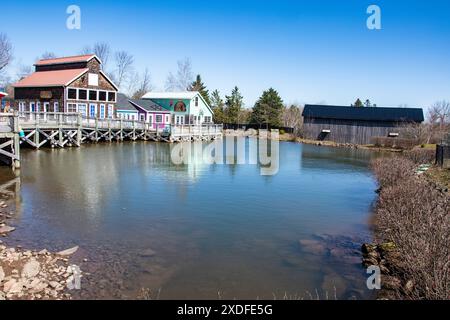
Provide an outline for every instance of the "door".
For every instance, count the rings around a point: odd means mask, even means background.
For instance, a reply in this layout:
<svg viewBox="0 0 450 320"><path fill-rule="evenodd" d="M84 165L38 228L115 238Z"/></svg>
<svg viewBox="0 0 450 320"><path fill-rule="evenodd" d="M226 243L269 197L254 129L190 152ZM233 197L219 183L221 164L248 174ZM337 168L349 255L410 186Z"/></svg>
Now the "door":
<svg viewBox="0 0 450 320"><path fill-rule="evenodd" d="M105 106L106 105L102 104L100 106L100 118L103 119L105 118L105 110L106 112L105 107Z"/></svg>
<svg viewBox="0 0 450 320"><path fill-rule="evenodd" d="M48 119L47 118L47 112L49 111L49 107L50 103L48 102L44 102L43 105L43 110L42 110L44 113L44 120Z"/></svg>
<svg viewBox="0 0 450 320"><path fill-rule="evenodd" d="M90 118L95 118L96 116L96 104L90 104L89 115Z"/></svg>

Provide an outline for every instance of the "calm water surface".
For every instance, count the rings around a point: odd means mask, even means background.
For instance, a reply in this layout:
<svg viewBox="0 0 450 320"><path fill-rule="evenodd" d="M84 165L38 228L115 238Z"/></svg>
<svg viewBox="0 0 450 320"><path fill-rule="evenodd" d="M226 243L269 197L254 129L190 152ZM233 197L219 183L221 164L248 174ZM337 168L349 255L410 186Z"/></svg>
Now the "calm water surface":
<svg viewBox="0 0 450 320"><path fill-rule="evenodd" d="M372 294L365 289L365 273L360 264L359 245L370 238L368 224L376 187L367 165L374 154L361 150L338 149L280 142L280 170L276 176L261 176L257 165L205 165L198 162L187 165L174 165L170 160L170 151L175 145L140 142L133 143L92 145L74 149L27 151L23 152L20 193L17 197L17 218L11 222L18 229L6 239L8 244L40 249L62 250L78 244L81 248L73 258L86 274L82 282L83 290L75 295L81 298L137 298L143 288L147 289L146 297L165 299L172 298L221 298L225 299L288 298L370 298ZM8 178L7 168L0 168L3 182Z"/></svg>

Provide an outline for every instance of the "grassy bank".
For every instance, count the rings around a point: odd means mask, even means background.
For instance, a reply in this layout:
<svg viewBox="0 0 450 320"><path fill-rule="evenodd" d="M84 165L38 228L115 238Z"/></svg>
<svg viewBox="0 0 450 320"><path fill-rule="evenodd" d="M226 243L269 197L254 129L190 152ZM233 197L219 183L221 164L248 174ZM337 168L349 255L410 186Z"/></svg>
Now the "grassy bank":
<svg viewBox="0 0 450 320"><path fill-rule="evenodd" d="M417 169L420 164L431 162L433 153L426 150L406 152L401 155L378 159L372 163L372 168L379 183L379 198L375 210L374 223L377 242L390 245L380 251L364 249L367 261L381 265L383 289L380 298L401 299L450 299L450 199L448 194L434 183L430 176L417 174Z"/></svg>

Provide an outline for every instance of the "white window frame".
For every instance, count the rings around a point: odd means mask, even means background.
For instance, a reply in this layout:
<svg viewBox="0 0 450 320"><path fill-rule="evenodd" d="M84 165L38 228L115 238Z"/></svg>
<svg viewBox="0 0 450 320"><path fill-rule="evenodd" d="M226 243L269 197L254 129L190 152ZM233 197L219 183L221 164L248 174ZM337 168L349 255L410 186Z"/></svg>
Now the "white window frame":
<svg viewBox="0 0 450 320"><path fill-rule="evenodd" d="M108 104L108 118L110 119L114 118L114 105L112 104Z"/></svg>
<svg viewBox="0 0 450 320"><path fill-rule="evenodd" d="M87 117L88 109L87 104L85 103L79 103L77 106L77 112L81 113L83 115L81 116ZM84 113L83 111L84 109Z"/></svg>
<svg viewBox="0 0 450 320"><path fill-rule="evenodd" d="M77 90L77 100L83 101L87 101L89 97L89 89L79 88ZM81 99L80 97L80 93L79 95L80 90L86 91L86 99Z"/></svg>
<svg viewBox="0 0 450 320"><path fill-rule="evenodd" d="M26 104L26 102L22 101L20 101L19 104L19 112L25 112Z"/></svg>
<svg viewBox="0 0 450 320"><path fill-rule="evenodd" d="M54 102L54 112L59 112L59 102Z"/></svg>
<svg viewBox="0 0 450 320"><path fill-rule="evenodd" d="M100 117L101 119L105 119L106 117L106 105L104 104L100 104Z"/></svg>
<svg viewBox="0 0 450 320"><path fill-rule="evenodd" d="M152 124L153 120L153 116L154 115L150 114L148 116L148 122L153 125L153 122Z"/></svg>
<svg viewBox="0 0 450 320"><path fill-rule="evenodd" d="M97 104L93 103L90 103L89 106L88 112L89 118L95 118L97 115ZM92 115L91 109L92 111L92 107L94 107L94 115Z"/></svg>
<svg viewBox="0 0 450 320"><path fill-rule="evenodd" d="M160 124L163 123L163 115L159 114L156 114L155 117L155 122L156 124ZM158 120L159 118L159 122Z"/></svg>
<svg viewBox="0 0 450 320"><path fill-rule="evenodd" d="M69 113L78 112L78 105L75 103L67 103L66 106L66 112ZM70 104L71 108L75 107L75 111L71 110L70 112L69 110L69 106Z"/></svg>

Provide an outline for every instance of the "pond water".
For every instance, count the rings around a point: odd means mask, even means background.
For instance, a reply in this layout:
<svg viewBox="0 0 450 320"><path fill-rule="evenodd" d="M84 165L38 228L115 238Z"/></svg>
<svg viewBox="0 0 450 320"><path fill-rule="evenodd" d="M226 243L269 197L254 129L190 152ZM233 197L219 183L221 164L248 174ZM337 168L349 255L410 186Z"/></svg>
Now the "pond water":
<svg viewBox="0 0 450 320"><path fill-rule="evenodd" d="M85 274L81 290L74 294L78 298L226 299L295 299L299 298L312 299L365 299L373 296L366 288L366 274L360 263L359 245L371 238L369 223L376 186L367 165L374 154L363 150L339 149L283 142L279 146L279 172L271 176L263 176L258 165L205 164L198 161L185 165L171 162L171 152L176 145L146 142L88 145L79 148L61 149L24 150L20 175L21 186L16 199L17 218L9 222L18 229L3 240L9 245L20 245L33 249L61 250L78 245L80 249L73 258ZM10 174L7 168L0 168L1 182L8 181Z"/></svg>

